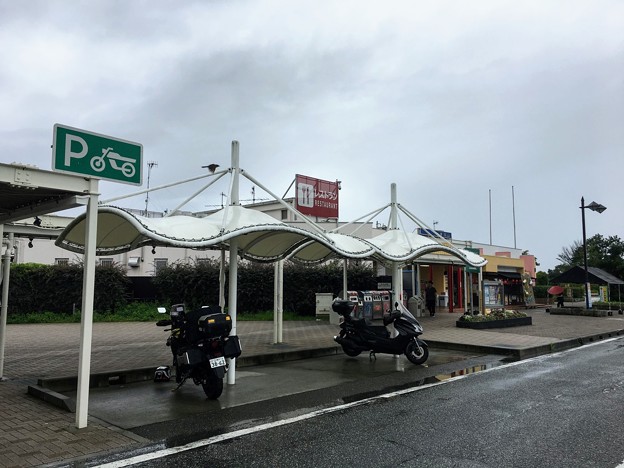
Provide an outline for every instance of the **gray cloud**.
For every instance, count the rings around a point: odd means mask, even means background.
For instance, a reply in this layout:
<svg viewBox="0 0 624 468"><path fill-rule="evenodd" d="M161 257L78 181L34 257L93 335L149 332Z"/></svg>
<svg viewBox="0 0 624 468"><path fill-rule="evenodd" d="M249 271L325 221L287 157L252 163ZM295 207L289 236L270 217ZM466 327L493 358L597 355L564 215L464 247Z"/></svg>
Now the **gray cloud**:
<svg viewBox="0 0 624 468"><path fill-rule="evenodd" d="M588 234L624 235L621 193L624 110L623 4L616 1L569 1L564 6L540 2L437 2L430 4L396 1L295 2L269 0L254 2L97 1L68 3L59 1L3 2L0 6L0 95L4 112L0 114L3 162L22 161L49 168L53 124L58 122L143 143L145 159L159 161L152 173L152 186L194 176L205 163L229 164L230 141L241 141L241 165L281 196L296 173L343 182L340 216L348 220L389 202L390 183L397 182L400 201L427 222L440 221L439 226L461 239L489 241L488 189L493 191L493 243L513 246L511 186L515 186L517 245L536 254L545 268L552 268L561 248L580 238L579 204L581 195L605 204L609 210L588 220ZM166 209L195 189L149 197L154 208ZM188 205L198 210L219 202L225 184ZM103 197L121 191L118 185L102 183ZM241 199L250 191L251 184L243 183ZM142 206L142 196L128 202Z"/></svg>

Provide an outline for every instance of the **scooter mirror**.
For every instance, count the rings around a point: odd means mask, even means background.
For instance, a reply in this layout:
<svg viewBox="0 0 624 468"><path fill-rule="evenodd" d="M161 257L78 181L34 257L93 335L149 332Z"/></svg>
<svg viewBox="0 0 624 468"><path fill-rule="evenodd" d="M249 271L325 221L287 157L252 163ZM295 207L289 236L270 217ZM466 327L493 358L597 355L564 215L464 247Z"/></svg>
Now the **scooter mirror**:
<svg viewBox="0 0 624 468"><path fill-rule="evenodd" d="M157 309L158 313L162 314L167 313L167 312L166 308L162 307L158 307Z"/></svg>

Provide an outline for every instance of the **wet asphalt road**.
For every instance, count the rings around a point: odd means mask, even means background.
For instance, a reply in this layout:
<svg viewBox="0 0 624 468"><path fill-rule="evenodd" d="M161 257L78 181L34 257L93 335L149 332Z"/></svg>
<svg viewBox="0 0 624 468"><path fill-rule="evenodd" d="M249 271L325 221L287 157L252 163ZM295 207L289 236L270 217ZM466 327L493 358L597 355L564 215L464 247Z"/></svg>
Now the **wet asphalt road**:
<svg viewBox="0 0 624 468"><path fill-rule="evenodd" d="M624 339L620 338L556 355L545 356L513 365L475 373L449 383L422 387L418 391L389 398L376 399L362 405L343 409L279 427L264 430L141 464L136 466L219 466L328 467L332 466L511 467L571 467L615 467L624 461L624 433L621 429L624 416ZM249 427L302 413L298 410L288 413L278 400L273 412L266 408L265 417L260 410L246 422L229 428ZM395 374L377 377L386 381L385 389L402 387Z"/></svg>

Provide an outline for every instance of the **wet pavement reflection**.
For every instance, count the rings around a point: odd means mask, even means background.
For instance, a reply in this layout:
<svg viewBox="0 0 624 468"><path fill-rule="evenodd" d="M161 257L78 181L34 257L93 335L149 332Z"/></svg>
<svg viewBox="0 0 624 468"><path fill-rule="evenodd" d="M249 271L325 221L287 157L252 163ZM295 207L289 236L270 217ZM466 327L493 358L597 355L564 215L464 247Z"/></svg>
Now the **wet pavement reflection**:
<svg viewBox="0 0 624 468"><path fill-rule="evenodd" d="M355 383L352 387L358 388L357 381L371 383L377 378L381 378L382 384L362 392L355 391L340 398L345 402L354 401L395 389L384 386L384 382L394 379L402 379L401 388L411 387L448 379L455 376L482 371L500 361L500 357L489 356L488 363L464 367L463 362L478 360L483 356L478 354L436 349L431 352L429 360L423 366L414 366L404 356L378 355L374 357L364 354L354 358L343 355L332 356L237 369L237 384L225 385L222 396L216 401L207 400L201 388L189 381L176 390L175 381L155 383L151 381L93 389L90 394L89 411L91 415L124 429L128 429L224 409L337 386L342 384ZM443 371L432 376L432 371L438 368ZM75 393L65 392L69 396L75 397Z"/></svg>

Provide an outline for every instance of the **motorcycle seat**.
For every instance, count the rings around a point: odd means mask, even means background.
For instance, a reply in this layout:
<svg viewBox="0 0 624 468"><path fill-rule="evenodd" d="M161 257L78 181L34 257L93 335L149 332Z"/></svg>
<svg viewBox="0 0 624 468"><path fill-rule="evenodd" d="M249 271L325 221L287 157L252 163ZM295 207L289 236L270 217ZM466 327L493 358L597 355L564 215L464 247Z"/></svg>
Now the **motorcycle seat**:
<svg viewBox="0 0 624 468"><path fill-rule="evenodd" d="M352 323L354 327L359 328L363 328L367 327L367 322L365 318L351 318L350 322Z"/></svg>

